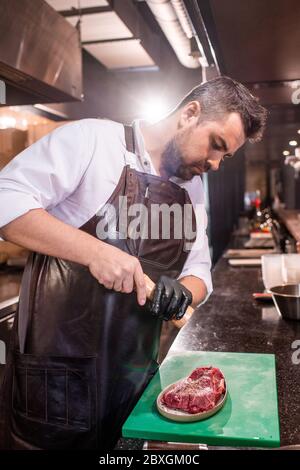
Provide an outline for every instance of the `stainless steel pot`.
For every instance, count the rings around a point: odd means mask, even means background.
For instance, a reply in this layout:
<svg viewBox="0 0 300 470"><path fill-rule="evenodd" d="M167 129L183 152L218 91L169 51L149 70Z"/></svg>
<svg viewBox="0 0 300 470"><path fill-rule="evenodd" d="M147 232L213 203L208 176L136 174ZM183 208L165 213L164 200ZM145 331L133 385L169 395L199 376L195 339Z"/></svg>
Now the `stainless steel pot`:
<svg viewBox="0 0 300 470"><path fill-rule="evenodd" d="M273 300L278 311L283 318L294 320L300 320L300 284L287 284L273 287L269 289L272 295Z"/></svg>

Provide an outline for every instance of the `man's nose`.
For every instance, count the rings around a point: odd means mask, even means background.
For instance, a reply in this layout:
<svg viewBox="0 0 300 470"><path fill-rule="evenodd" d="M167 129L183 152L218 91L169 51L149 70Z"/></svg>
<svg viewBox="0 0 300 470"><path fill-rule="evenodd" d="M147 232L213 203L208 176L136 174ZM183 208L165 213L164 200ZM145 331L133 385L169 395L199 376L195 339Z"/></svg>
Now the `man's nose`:
<svg viewBox="0 0 300 470"><path fill-rule="evenodd" d="M213 171L217 171L219 168L220 164L220 160L208 160L208 161L210 165L210 169Z"/></svg>

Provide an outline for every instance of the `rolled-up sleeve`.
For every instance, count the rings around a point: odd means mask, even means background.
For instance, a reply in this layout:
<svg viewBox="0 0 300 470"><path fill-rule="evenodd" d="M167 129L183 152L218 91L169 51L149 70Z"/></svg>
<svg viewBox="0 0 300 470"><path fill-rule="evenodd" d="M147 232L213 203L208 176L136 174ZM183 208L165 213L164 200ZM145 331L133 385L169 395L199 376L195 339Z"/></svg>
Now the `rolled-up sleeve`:
<svg viewBox="0 0 300 470"><path fill-rule="evenodd" d="M205 283L207 291L207 296L197 307L203 304L209 297L213 290L211 274L211 260L208 239L206 232L207 228L207 214L205 208L203 185L200 177L196 177L186 188L188 191L193 205L196 217L197 229L196 241L192 246L182 271L180 274L179 279L187 276L194 276L201 279Z"/></svg>
<svg viewBox="0 0 300 470"><path fill-rule="evenodd" d="M85 140L80 122L73 122L57 129L26 149L18 155L0 171L0 228L31 210L40 208L47 209L53 208L69 195L74 192L80 181L88 164L89 153L85 147Z"/></svg>

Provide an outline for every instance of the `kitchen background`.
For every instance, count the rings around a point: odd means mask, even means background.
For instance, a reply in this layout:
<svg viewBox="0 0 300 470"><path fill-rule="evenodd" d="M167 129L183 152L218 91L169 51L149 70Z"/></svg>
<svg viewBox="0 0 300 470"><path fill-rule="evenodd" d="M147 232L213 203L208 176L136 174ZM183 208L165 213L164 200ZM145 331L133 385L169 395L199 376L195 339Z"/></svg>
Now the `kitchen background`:
<svg viewBox="0 0 300 470"><path fill-rule="evenodd" d="M300 96L299 27L300 3L296 0L253 0L249 2L214 0L153 2L149 1L65 0L0 0L0 23L2 34L0 45L0 77L6 84L6 103L0 107L0 167L29 145L58 126L69 120L91 117L103 117L127 123L138 117L156 119L172 109L185 92L203 80L222 74L226 74L246 84L270 111L266 135L262 143L248 144L216 174L210 174L207 179L208 209L210 215L209 234L214 262L219 258L244 207L244 195L260 190L263 203L270 204L278 198L289 209L300 209L300 180L296 171L291 165L285 165L284 151L293 155L300 139ZM2 242L0 251L13 250L12 246Z"/></svg>
<svg viewBox="0 0 300 470"><path fill-rule="evenodd" d="M296 260L284 274L295 275L294 282L299 282L299 263L292 253L296 250L296 241L300 242L300 72L300 0L8 0L0 0L0 169L24 149L57 127L73 120L87 118L108 118L128 124L135 118L158 119L170 111L193 86L223 73L244 83L270 112L263 142L246 145L218 171L204 176L209 221L208 232L214 267L213 275L214 291L210 299L202 306L176 338L169 338L174 352L198 351L244 353L276 354L276 374L279 409L281 445L300 445L299 406L300 369L291 360L293 352L292 346L300 337L300 322L283 319L273 305L270 292L263 292L278 274L271 263L262 278L261 253L269 253L281 268L284 260ZM22 248L0 239L0 345L7 345L17 305L21 277L28 253ZM140 448L142 444L135 440L119 443L118 448ZM226 426L224 422L220 428L221 439L225 436ZM0 356L0 379L3 372ZM268 304L259 303L263 296Z"/></svg>

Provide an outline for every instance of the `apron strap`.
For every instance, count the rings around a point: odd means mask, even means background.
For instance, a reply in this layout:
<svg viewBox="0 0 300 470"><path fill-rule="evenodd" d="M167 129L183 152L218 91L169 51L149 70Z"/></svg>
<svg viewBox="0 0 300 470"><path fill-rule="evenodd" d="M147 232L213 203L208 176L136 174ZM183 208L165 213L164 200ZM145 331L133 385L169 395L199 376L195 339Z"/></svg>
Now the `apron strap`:
<svg viewBox="0 0 300 470"><path fill-rule="evenodd" d="M16 318L16 332L15 345L22 355L24 354L26 349L26 342L27 334L29 326L31 320L32 304L33 299L32 294L31 282L33 274L32 269L34 254L32 252L27 261L22 278L19 300L18 311Z"/></svg>
<svg viewBox="0 0 300 470"><path fill-rule="evenodd" d="M135 153L135 142L133 130L132 126L129 126L125 125L124 127L125 135L125 139L127 151L132 152L130 153Z"/></svg>

